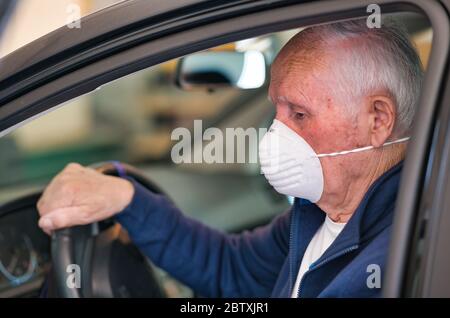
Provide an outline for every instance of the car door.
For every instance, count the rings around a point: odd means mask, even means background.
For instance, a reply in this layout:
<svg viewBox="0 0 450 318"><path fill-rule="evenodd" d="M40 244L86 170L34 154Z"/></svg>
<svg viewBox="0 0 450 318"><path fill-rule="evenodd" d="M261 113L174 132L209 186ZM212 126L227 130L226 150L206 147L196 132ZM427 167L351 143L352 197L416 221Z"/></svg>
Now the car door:
<svg viewBox="0 0 450 318"><path fill-rule="evenodd" d="M417 162L409 161L408 165L419 167L420 162L421 170L415 170L416 174L421 174L420 179L416 179L412 170L404 177L402 193L398 201L390 253L385 289L385 297L450 297L450 254L448 250L448 245L450 241L450 213L448 192L450 188L449 179L449 114L450 96L448 61L441 70L444 74L438 93L435 97L436 104L432 112L428 113L422 109L418 116L421 120L416 120L416 132L420 129L419 138L428 138L427 151L422 160ZM442 7L449 11L450 6L449 1L441 1ZM415 194L412 199L407 193ZM432 75L431 69L428 74L429 79ZM429 126L425 124L429 119L431 123ZM422 96L423 101L429 97ZM415 149L410 152L419 151Z"/></svg>
<svg viewBox="0 0 450 318"><path fill-rule="evenodd" d="M0 75L0 136L6 134L19 125L56 107L69 100L94 90L102 85L141 69L200 50L226 43L266 33L313 24L365 16L372 1L339 0L329 1L290 1L286 0L238 1L176 1L156 2L145 0L135 0L122 3L81 19L81 29L61 28L4 58ZM448 95L442 95L444 85L448 83L447 65L450 37L450 31L448 11L450 1L426 0L379 0L378 4L382 14L404 10L422 11L430 20L434 32L433 47L419 111L407 157L397 206L389 264L383 287L386 297L413 295L406 292L411 271L411 255L415 245L412 235L423 223L420 213L430 215L426 233L433 229L433 236L427 241L437 247L423 258L431 263L424 271L437 273L439 269L427 270L435 264L439 254L439 243L446 243L445 231L438 232L437 227L448 220L443 193L446 168L445 154L447 150L445 138L448 107ZM424 285L436 279L433 275L424 274Z"/></svg>

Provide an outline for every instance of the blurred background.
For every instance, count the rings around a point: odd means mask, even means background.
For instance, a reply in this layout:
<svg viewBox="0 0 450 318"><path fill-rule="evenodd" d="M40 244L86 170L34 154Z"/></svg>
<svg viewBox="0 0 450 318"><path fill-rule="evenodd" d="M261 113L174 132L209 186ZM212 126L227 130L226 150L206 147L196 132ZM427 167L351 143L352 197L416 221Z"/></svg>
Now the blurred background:
<svg viewBox="0 0 450 318"><path fill-rule="evenodd" d="M256 89L243 90L231 88L216 89L182 90L173 83L178 60L173 60L139 72L105 85L94 92L71 101L56 110L21 127L0 140L0 204L42 187L69 162L78 162L85 165L106 160L118 160L138 165L160 184L187 213L201 218L204 222L226 230L237 230L262 223L287 206L287 198L281 198L267 186L255 165L213 164L173 165L170 154L174 141L170 139L173 128L184 127L192 130L194 119L203 120L203 128L218 127L224 130L228 127L266 127L273 116L273 108L267 100L266 83ZM81 17L122 1L102 0L80 0L76 1L56 0L18 0L0 42L0 55L3 56L60 27L65 27L75 5L79 7ZM292 30L211 48L212 51L240 51L257 50L263 53L269 65L279 48L298 30ZM251 207L256 200L262 207L255 207L258 213L242 214L242 210ZM242 215L235 219L233 211ZM250 145L252 150L256 152L256 145ZM191 191L187 191L193 184L197 185Z"/></svg>

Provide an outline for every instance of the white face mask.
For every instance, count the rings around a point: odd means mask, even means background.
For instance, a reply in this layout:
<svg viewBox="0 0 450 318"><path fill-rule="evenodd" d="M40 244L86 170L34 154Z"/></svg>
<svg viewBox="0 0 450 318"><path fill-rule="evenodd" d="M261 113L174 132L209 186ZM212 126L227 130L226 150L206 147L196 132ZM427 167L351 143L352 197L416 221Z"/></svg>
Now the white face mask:
<svg viewBox="0 0 450 318"><path fill-rule="evenodd" d="M369 150L375 147L370 146L343 151L325 154L317 154L307 142L294 131L280 121L275 119L268 131L263 137L259 145L259 157L262 171L268 181L275 189L279 193L290 196L306 199L314 203L318 201L322 196L324 185L324 180L322 168L319 158L324 157L330 157ZM385 143L384 146L407 141L409 137L408 137Z"/></svg>

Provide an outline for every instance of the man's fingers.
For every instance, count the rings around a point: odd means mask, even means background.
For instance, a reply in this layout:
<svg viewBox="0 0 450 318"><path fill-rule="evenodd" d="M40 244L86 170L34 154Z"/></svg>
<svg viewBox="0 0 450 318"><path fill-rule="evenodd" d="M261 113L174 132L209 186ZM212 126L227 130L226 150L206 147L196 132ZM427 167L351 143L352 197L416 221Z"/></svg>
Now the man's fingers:
<svg viewBox="0 0 450 318"><path fill-rule="evenodd" d="M55 209L60 208L63 206L67 206L67 205L65 197L60 196L54 197L54 195L51 188L51 183L45 190L42 195L39 199L36 206L39 213L41 217L48 214L53 212Z"/></svg>
<svg viewBox="0 0 450 318"><path fill-rule="evenodd" d="M68 207L66 208L57 209L48 214L41 217L38 224L46 233L48 233L58 229L70 227L89 223L90 221L83 216L86 215L86 207Z"/></svg>

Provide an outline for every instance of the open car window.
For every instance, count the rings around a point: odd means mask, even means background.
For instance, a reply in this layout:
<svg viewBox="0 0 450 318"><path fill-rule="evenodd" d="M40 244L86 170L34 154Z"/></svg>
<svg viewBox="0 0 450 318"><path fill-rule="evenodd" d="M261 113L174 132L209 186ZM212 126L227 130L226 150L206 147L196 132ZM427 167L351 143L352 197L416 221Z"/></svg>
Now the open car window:
<svg viewBox="0 0 450 318"><path fill-rule="evenodd" d="M21 127L0 140L0 150L7 155L1 158L2 174L0 181L0 202L4 202L43 186L69 162L78 162L85 165L103 161L115 160L137 165L158 181L187 213L200 217L207 223L229 230L236 230L266 222L277 212L288 207L288 200L278 195L267 186L256 162L238 164L216 163L174 164L170 152L177 142L171 134L178 127L184 127L192 133L193 147L202 148L207 142L203 140L201 133L209 127L216 127L224 131L228 128L267 127L273 118L274 108L267 98L267 80L260 88L250 89L227 88L184 90L174 84L178 60L172 60L141 71L103 86L91 93L72 100L53 111ZM215 52L258 51L263 53L268 66L285 42L299 30L290 30L221 46L207 51ZM250 208L260 212L236 219L232 216ZM253 157L256 156L256 139L250 147ZM186 188L196 190L187 193ZM192 184L197 184L198 188L192 188ZM243 191L250 188L253 192ZM236 141L233 147L239 147Z"/></svg>
<svg viewBox="0 0 450 318"><path fill-rule="evenodd" d="M227 127L258 128L267 128L274 115L273 105L267 100L267 83L259 88L246 90L225 88L185 91L176 86L174 80L178 59L164 63L138 72L105 85L93 92L70 101L54 111L26 124L0 140L0 151L6 155L1 157L2 172L0 180L0 203L6 201L44 185L69 162L78 162L85 165L107 160L116 160L148 167L151 174L161 173L161 180L178 201L176 186L180 186L179 197L188 213L205 215L205 221L209 223L208 212L217 196L227 203L223 211L230 211L229 203L238 201L235 196L240 190L235 184L242 184L238 178L233 181L233 176L259 179L263 188L264 179L256 163L234 164L218 163L174 164L171 157L171 150L177 141L173 139L172 132L177 127L184 127L191 131L193 143L195 138L202 139L202 135L196 136L195 120L201 120L201 132L210 127L217 127L225 131ZM264 53L268 66L279 50L299 29L295 29L237 42L211 49L211 51L246 51L257 50ZM192 175L187 184L198 181L199 175L211 180L205 184L206 188L220 189L220 182L214 179L216 175L226 176L230 183L223 186L226 191L218 191L215 196L209 196L210 208L200 208L193 202L205 200L192 194L186 194L177 177ZM432 30L422 24L424 20L408 14L402 18L409 24L413 38L423 61L426 66L431 45ZM265 201L260 199L264 218L243 221L242 225L261 222L278 211L278 201L285 207L285 199L276 199L277 205L265 203L268 197L279 197L268 189L264 189ZM223 222L227 214L216 212L217 216L225 229L241 228L240 225ZM255 155L256 145L250 145L250 149ZM256 201L252 198L245 203L249 205ZM241 206L234 207L236 214ZM200 146L206 142L201 139Z"/></svg>

